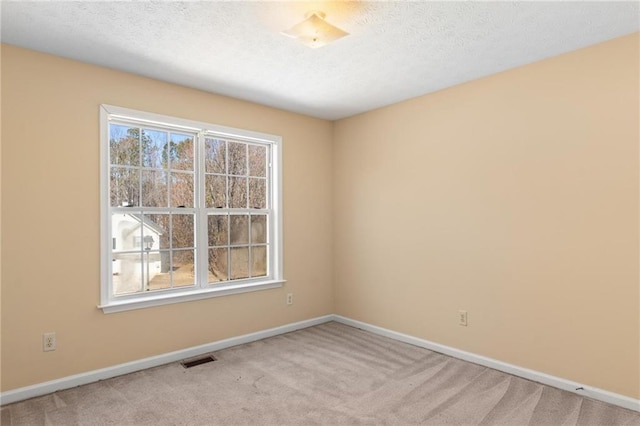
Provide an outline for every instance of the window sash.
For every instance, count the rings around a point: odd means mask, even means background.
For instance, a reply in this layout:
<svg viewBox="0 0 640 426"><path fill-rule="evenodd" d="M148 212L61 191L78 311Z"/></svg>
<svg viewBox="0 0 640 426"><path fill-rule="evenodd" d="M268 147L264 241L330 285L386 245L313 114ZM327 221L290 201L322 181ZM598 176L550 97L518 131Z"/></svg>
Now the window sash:
<svg viewBox="0 0 640 426"><path fill-rule="evenodd" d="M280 174L278 168L280 155L280 137L179 119L104 105L101 109L102 141L102 200L103 206L101 210L103 242L102 247L102 282L101 303L102 307L138 299L169 298L174 294L215 290L236 289L243 285L243 292L255 284L270 284L282 281L281 201L279 195L281 188ZM111 123L140 128L139 137L142 138L142 130L166 131L171 142L170 132L194 135L194 164L192 173L194 177L194 195L193 207L179 208L171 205L171 199L166 207L140 205L131 207L111 206L110 192L111 188L110 175L112 167L110 156L109 128ZM114 255L125 253L116 249L116 242L111 231L111 214L126 212L140 214L194 214L194 248L182 248L158 249L172 253L182 250L193 250L195 267L195 284L189 288L180 287L150 292L143 291L129 294L114 294L112 271ZM205 203L205 179L207 175L224 176L227 181L236 175L231 173L227 152L225 173L205 173L205 142L206 138L224 140L227 151L230 143L239 143L245 145L245 174L239 176L247 179L246 195L247 201L244 208L231 207L226 186L227 204L222 208L206 208ZM209 282L208 277L210 247L208 243L207 220L210 215L224 215L228 217L245 214L250 220L255 216L265 216L267 225L265 243L252 243L250 228L247 244L233 244L229 241L218 248L226 248L228 256L226 281ZM248 249L248 270L249 278L231 279L231 251L240 246ZM249 163L249 146L266 147L265 176L252 176ZM250 208L250 196L249 179L265 180L266 186L266 205L261 208ZM266 276L253 277L253 248L263 248L267 251ZM141 171L160 169L143 166L142 144L138 141L140 152L137 166L114 165L118 167L127 167L138 171L138 204L143 204ZM124 252L145 255L144 246ZM161 170L169 172L173 170L169 167Z"/></svg>

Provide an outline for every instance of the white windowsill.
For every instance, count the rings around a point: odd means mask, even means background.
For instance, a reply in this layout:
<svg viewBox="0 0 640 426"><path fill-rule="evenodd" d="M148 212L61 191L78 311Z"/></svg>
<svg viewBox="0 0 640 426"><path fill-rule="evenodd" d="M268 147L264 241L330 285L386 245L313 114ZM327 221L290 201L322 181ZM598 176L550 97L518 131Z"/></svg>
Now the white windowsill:
<svg viewBox="0 0 640 426"><path fill-rule="evenodd" d="M220 288L206 289L198 291L191 291L179 293L161 294L157 294L150 296L111 302L103 305L98 305L98 308L102 309L105 314L125 311L145 308L169 304L191 301L242 293L269 289L281 287L287 281L283 280L276 280L257 283L249 283L227 286Z"/></svg>

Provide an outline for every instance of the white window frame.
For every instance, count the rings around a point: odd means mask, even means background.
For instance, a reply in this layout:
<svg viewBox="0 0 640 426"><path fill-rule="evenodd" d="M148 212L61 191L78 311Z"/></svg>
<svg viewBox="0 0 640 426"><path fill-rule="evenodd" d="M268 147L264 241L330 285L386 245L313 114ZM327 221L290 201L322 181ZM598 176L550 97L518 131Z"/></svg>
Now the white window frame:
<svg viewBox="0 0 640 426"><path fill-rule="evenodd" d="M222 296L280 287L285 283L283 276L282 193L282 138L279 136L184 119L104 104L100 106L100 137L101 151L100 168L101 226L101 301L98 306L105 313L109 313ZM268 276L264 277L226 281L222 283L210 284L206 280L207 256L207 234L196 230L197 259L196 263L198 282L194 286L187 289L172 289L118 296L113 296L112 281L112 252L113 242L111 228L110 175L109 124L111 120L124 121L132 121L140 125L157 125L197 133L195 175L196 175L194 208L198 223L206 223L206 210L203 204L204 158L204 137L218 137L270 145L270 155L268 176L270 201L270 216L268 231L270 238L268 257Z"/></svg>

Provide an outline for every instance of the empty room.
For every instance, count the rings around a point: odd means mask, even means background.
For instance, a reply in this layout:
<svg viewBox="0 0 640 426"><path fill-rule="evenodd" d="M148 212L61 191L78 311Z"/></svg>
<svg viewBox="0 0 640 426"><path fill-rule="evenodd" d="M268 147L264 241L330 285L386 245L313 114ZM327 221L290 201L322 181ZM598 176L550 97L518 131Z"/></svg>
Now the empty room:
<svg viewBox="0 0 640 426"><path fill-rule="evenodd" d="M3 426L28 425L640 425L640 2L219 1L183 2L1 1L1 15L0 422Z"/></svg>

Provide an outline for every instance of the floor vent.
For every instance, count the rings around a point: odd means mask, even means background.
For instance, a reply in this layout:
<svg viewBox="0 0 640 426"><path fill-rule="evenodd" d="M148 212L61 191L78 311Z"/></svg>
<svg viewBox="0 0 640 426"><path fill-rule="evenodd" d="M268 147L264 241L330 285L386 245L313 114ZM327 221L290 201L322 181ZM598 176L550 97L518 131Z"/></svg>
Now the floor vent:
<svg viewBox="0 0 640 426"><path fill-rule="evenodd" d="M200 358L194 359L193 359L186 361L182 361L181 364L184 368L189 368L208 363L212 362L216 360L217 359L212 356L208 356Z"/></svg>

